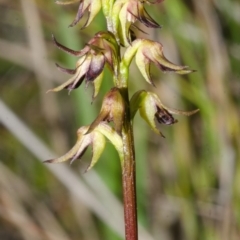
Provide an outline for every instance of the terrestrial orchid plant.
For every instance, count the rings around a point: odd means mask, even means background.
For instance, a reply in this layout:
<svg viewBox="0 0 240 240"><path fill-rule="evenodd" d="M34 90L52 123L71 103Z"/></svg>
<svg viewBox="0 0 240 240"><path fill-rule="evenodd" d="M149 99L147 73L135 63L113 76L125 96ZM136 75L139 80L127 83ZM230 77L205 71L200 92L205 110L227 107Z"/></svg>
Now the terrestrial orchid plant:
<svg viewBox="0 0 240 240"><path fill-rule="evenodd" d="M198 109L188 112L171 109L165 106L156 94L152 92L144 90L138 90L130 99L128 91L129 73L129 68L134 56L136 64L143 77L149 84L154 85L150 72L150 65L154 64L164 72L174 72L180 74L187 74L194 71L185 66L178 66L166 59L163 53L163 47L161 43L146 39L136 38L133 29L140 30L134 24L138 21L150 28L160 28L161 26L154 20L150 16L144 8L144 4L157 4L163 0L157 0L153 2L146 0L74 0L65 2L56 1L57 4L64 5L78 3L79 5L76 16L70 26L74 26L87 14L87 21L83 24L83 28L87 27L102 8L107 24L107 31L102 31L95 34L89 41L81 51L75 51L66 47L60 43L53 37L54 44L60 49L78 58L75 69L67 69L58 65L57 66L59 70L72 75L66 82L59 86L50 90L52 92L57 92L64 89L71 91L79 87L84 80L87 86L91 82L94 88L93 99L98 95L103 78L103 71L105 67L110 69L112 76L114 87L104 96L100 113L90 125L79 128L77 132L77 142L69 152L59 158L47 160L48 163L57 163L69 160L72 162L82 157L88 147L92 146L92 158L87 170L90 170L97 162L105 147L106 138L113 144L118 153L122 170L122 177L125 227L125 240L138 240L136 197L135 168L135 160L133 130L133 120L138 109L141 116L152 129L156 133L163 136L157 127L155 122L162 124L171 125L177 122L172 115L179 114L189 116L197 112ZM120 47L126 47L124 54L120 54ZM113 122L112 127L108 122Z"/></svg>

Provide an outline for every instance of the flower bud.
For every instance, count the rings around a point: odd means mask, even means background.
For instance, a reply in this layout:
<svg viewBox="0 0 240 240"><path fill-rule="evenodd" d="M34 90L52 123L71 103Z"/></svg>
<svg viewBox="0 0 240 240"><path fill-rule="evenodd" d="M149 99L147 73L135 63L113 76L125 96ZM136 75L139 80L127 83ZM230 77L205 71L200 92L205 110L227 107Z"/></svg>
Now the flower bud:
<svg viewBox="0 0 240 240"><path fill-rule="evenodd" d="M102 106L99 114L92 124L91 124L87 133L88 133L94 130L100 123L105 121L110 122L112 121L116 132L121 135L121 133L125 111L125 103L123 98L118 88L112 88L105 96L103 100Z"/></svg>

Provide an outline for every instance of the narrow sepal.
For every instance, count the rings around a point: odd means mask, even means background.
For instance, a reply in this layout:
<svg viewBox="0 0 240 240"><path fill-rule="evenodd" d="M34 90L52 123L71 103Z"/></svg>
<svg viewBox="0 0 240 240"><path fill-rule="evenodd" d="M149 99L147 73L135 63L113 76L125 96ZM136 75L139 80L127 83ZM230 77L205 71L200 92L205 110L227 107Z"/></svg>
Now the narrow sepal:
<svg viewBox="0 0 240 240"><path fill-rule="evenodd" d="M89 16L85 25L83 26L85 27L89 26L89 25L98 13L100 11L101 7L101 0L92 0L92 4L91 2L88 12L89 10Z"/></svg>
<svg viewBox="0 0 240 240"><path fill-rule="evenodd" d="M148 83L154 86L155 86L151 77L150 70L150 60L147 58L145 56L141 51L138 51L136 54L136 64L138 68L142 75Z"/></svg>
<svg viewBox="0 0 240 240"><path fill-rule="evenodd" d="M200 109L196 109L191 111L185 111L169 108L168 109L169 113L174 114L188 116L190 116L200 111L198 110Z"/></svg>
<svg viewBox="0 0 240 240"><path fill-rule="evenodd" d="M57 64L55 64L58 69L59 70L65 73L67 73L73 75L76 73L76 69L71 69L65 68L56 63Z"/></svg>
<svg viewBox="0 0 240 240"><path fill-rule="evenodd" d="M69 48L68 48L57 41L53 34L52 33L52 38L55 45L60 49L65 52L74 56L78 56L78 57L82 56L87 53L87 52L89 49L85 47L84 49L80 51L76 51Z"/></svg>
<svg viewBox="0 0 240 240"><path fill-rule="evenodd" d="M95 99L99 92L100 88L102 84L103 76L103 70L95 79L93 82L94 88L92 99L93 100Z"/></svg>
<svg viewBox="0 0 240 240"><path fill-rule="evenodd" d="M73 21L69 26L69 27L73 27L74 26L80 21L83 16L85 11L89 6L90 5L86 5L86 2L88 1L80 0L80 2L77 13L74 20Z"/></svg>
<svg viewBox="0 0 240 240"><path fill-rule="evenodd" d="M142 102L146 96L146 91L144 90L140 90L136 92L132 97L130 101L130 114L132 121L135 116L136 112L138 111L142 104Z"/></svg>
<svg viewBox="0 0 240 240"><path fill-rule="evenodd" d="M92 159L90 164L86 170L87 171L88 171L96 164L100 157L105 147L106 142L105 138L101 133L96 131L96 132L93 133L92 140Z"/></svg>
<svg viewBox="0 0 240 240"><path fill-rule="evenodd" d="M89 25L100 10L101 8L101 0L74 0L72 1L65 1L67 2L56 1L56 3L61 5L65 5L74 4L72 3L80 2L76 16L72 23L68 26L71 27L72 27L76 25L82 18L87 11L89 13L87 13L88 15L87 20L83 26L82 28L86 27Z"/></svg>
<svg viewBox="0 0 240 240"><path fill-rule="evenodd" d="M119 14L120 26L119 30L119 35L121 38L121 42L123 46L129 46L131 42L130 35L130 27L133 21L134 23L135 21L135 17L130 14L129 16L128 7L129 2L125 3L121 10Z"/></svg>

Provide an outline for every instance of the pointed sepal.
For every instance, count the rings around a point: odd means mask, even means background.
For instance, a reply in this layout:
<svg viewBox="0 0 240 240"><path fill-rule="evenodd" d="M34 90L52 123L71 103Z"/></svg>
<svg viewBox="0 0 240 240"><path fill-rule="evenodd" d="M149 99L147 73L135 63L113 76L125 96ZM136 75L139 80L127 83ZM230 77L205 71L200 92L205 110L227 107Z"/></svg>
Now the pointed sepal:
<svg viewBox="0 0 240 240"><path fill-rule="evenodd" d="M55 3L59 4L60 5L67 5L75 3L80 2L76 16L72 23L68 26L71 27L72 27L76 25L83 17L86 12L88 15L87 20L83 26L82 28L84 28L88 26L99 12L101 8L101 0L73 0L71 1L56 1Z"/></svg>

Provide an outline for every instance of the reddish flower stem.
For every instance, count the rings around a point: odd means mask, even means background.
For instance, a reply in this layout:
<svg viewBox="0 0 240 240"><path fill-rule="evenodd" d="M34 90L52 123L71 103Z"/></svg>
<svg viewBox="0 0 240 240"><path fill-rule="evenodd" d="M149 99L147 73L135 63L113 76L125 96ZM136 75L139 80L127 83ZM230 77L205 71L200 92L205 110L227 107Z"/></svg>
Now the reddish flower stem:
<svg viewBox="0 0 240 240"><path fill-rule="evenodd" d="M137 212L136 193L136 174L135 157L134 146L133 131L130 116L129 105L129 101L127 89L123 89L123 95L127 105L126 112L124 120L122 134L124 154L124 160L122 166L122 173L123 195L124 210L125 230L125 240L138 240Z"/></svg>

